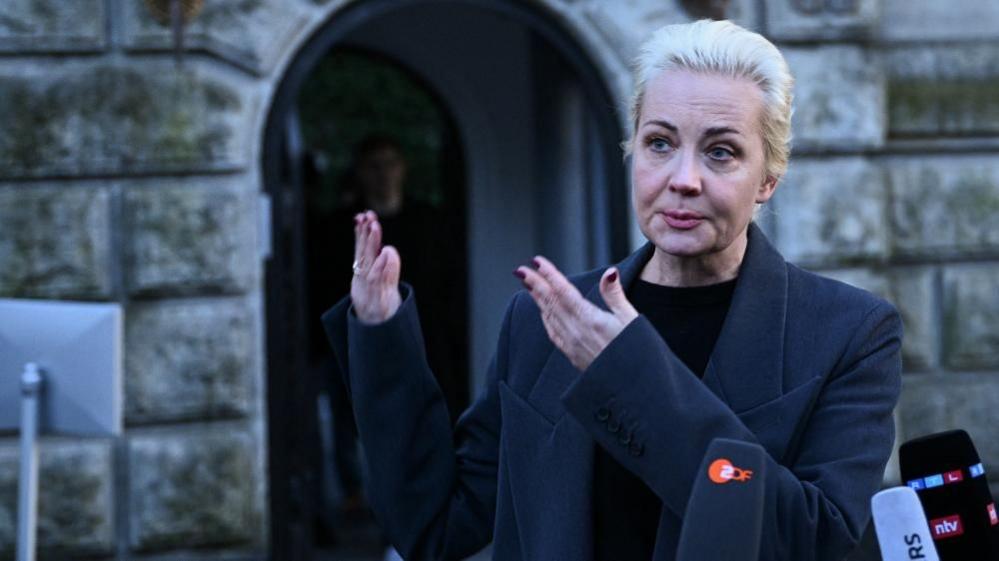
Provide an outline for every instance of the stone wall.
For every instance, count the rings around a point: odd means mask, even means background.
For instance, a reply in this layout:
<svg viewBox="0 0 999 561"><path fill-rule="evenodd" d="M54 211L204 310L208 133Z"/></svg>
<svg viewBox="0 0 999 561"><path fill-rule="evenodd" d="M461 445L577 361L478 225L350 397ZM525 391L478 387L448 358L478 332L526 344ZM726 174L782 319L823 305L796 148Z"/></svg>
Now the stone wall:
<svg viewBox="0 0 999 561"><path fill-rule="evenodd" d="M211 1L186 36L190 50L179 67L173 59L170 32L152 21L142 0L11 0L0 6L0 181L0 297L90 300L122 303L125 311L124 435L117 438L44 437L41 449L39 545L42 559L262 559L268 547L267 463L263 358L263 304L258 224L260 127L276 60L291 48L305 13L323 11L307 1L288 11L282 1ZM0 439L0 558L11 558L16 536L17 441L8 437Z"/></svg>
<svg viewBox="0 0 999 561"><path fill-rule="evenodd" d="M263 293L258 222L260 137L271 94L299 44L347 2L336 0L212 0L187 31L188 54L180 67L172 60L170 32L152 20L141 0L5 0L0 12L0 297L69 299L120 302L126 310L125 435L114 439L47 438L42 447L40 544L47 559L262 559L267 546L266 451ZM729 17L769 36L783 49L798 79L794 154L789 174L762 221L790 260L885 295L897 304L906 323L904 396L899 412L900 440L957 426L971 431L993 477L999 474L999 443L989 429L999 420L999 100L999 4L991 0L965 0L957 8L934 0L732 0ZM642 36L660 24L690 19L691 0L531 0L574 31L624 106L629 80L627 64ZM16 440L0 438L0 558L12 552L16 521Z"/></svg>
<svg viewBox="0 0 999 561"><path fill-rule="evenodd" d="M990 0L972 1L945 10L938 2L898 0L836 2L786 0L768 3L769 14L798 13L766 29L785 51L798 81L792 166L767 218L778 244L789 260L885 296L899 307L905 324L903 397L898 413L899 441L952 428L968 429L985 461L994 489L999 481L999 451L994 430L999 404L999 200L999 129L999 96L995 96L999 56L999 11ZM896 464L886 473L886 483L898 484ZM822 30L809 28L799 17L817 24Z"/></svg>

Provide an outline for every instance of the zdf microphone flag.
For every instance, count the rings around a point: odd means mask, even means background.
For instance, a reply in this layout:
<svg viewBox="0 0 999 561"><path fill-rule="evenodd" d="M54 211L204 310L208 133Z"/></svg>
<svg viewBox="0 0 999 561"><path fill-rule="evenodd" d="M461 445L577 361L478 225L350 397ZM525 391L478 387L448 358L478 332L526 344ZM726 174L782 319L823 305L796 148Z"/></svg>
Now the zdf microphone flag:
<svg viewBox="0 0 999 561"><path fill-rule="evenodd" d="M758 445L729 439L718 438L712 441L697 473L690 498L685 511L676 560L681 561L755 561L759 556L765 489L766 451Z"/></svg>

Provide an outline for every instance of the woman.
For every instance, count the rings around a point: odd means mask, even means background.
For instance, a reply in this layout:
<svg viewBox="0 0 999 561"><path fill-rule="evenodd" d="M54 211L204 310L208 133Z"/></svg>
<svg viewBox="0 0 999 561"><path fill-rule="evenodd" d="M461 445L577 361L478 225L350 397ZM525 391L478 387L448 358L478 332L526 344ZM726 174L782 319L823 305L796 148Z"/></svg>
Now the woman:
<svg viewBox="0 0 999 561"><path fill-rule="evenodd" d="M660 29L644 47L638 63L632 137L629 142L635 214L649 243L616 266L567 279L543 256L514 271L527 287L509 305L484 392L451 430L442 397L425 365L413 291L397 285L401 260L394 248L380 246L380 225L372 212L356 216L356 263L351 295L323 317L352 396L360 435L369 459L368 481L375 509L389 536L407 559L461 559L493 539L495 559L579 560L596 559L674 559L684 510L707 445L717 436L760 444L767 450L765 515L760 560L840 560L856 545L869 518L868 498L878 489L894 438L892 412L900 390L900 319L892 305L872 295L787 265L751 220L756 206L770 199L788 162L792 80L780 52L763 38L727 22L703 21Z"/></svg>

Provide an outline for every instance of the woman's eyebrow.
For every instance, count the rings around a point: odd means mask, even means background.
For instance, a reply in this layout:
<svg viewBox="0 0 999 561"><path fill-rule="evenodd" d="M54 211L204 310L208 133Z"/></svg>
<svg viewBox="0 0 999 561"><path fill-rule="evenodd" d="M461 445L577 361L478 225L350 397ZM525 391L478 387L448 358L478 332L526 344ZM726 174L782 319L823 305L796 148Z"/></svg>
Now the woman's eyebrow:
<svg viewBox="0 0 999 561"><path fill-rule="evenodd" d="M711 137L729 133L742 136L742 133L738 130L734 128L726 126L720 126L718 127L712 127L705 130L703 137ZM675 125L665 120L657 119L645 121L642 126L654 125L662 127L672 132L677 133L679 128Z"/></svg>
<svg viewBox="0 0 999 561"><path fill-rule="evenodd" d="M678 133L678 128L670 122L663 120L647 120L643 125L643 127L649 125L656 125L667 129L674 133Z"/></svg>
<svg viewBox="0 0 999 561"><path fill-rule="evenodd" d="M742 136L742 133L736 129L730 127L723 126L719 127L714 127L706 129L703 137L709 137L716 136L729 133L737 135Z"/></svg>

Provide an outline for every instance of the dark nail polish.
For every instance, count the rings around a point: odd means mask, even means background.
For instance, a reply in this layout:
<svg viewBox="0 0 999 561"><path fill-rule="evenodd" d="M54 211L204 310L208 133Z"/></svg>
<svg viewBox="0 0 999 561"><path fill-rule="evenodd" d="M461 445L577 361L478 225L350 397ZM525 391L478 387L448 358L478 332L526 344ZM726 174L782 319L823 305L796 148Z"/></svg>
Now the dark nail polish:
<svg viewBox="0 0 999 561"><path fill-rule="evenodd" d="M608 283L612 283L616 281L618 277L618 275L617 271L615 271L608 275Z"/></svg>
<svg viewBox="0 0 999 561"><path fill-rule="evenodd" d="M526 281L522 280L522 284L526 290L527 289L528 291L532 291L531 287Z"/></svg>
<svg viewBox="0 0 999 561"><path fill-rule="evenodd" d="M541 267L541 263L539 259L535 258L532 258L532 263L535 268L535 269L539 269Z"/></svg>
<svg viewBox="0 0 999 561"><path fill-rule="evenodd" d="M526 279L526 273L525 273L518 268L513 271L513 275L522 280Z"/></svg>

